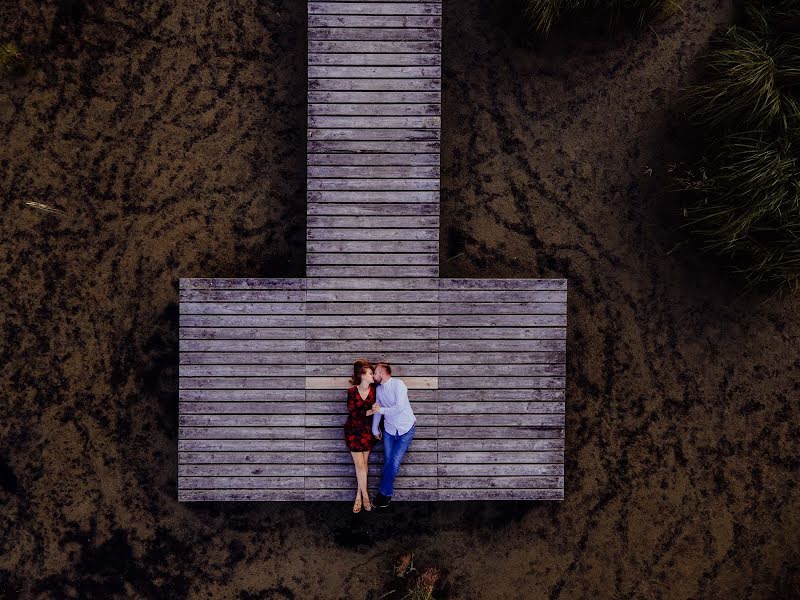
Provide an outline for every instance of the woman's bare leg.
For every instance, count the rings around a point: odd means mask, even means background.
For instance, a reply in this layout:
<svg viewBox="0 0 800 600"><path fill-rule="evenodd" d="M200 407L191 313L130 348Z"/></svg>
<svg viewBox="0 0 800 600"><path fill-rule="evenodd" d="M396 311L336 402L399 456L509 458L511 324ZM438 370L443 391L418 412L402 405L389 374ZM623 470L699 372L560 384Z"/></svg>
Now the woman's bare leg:
<svg viewBox="0 0 800 600"><path fill-rule="evenodd" d="M351 451L351 455L353 459L354 463L357 480L358 483L356 495L354 503L354 509L361 505L362 498L361 491L362 487L361 482L360 472L361 468L360 467L362 460L361 456L362 452Z"/></svg>
<svg viewBox="0 0 800 600"><path fill-rule="evenodd" d="M363 463L362 467L363 471L363 487L361 488L362 498L365 506L370 506L371 504L368 491L368 458L371 451L368 450L362 453L362 457Z"/></svg>

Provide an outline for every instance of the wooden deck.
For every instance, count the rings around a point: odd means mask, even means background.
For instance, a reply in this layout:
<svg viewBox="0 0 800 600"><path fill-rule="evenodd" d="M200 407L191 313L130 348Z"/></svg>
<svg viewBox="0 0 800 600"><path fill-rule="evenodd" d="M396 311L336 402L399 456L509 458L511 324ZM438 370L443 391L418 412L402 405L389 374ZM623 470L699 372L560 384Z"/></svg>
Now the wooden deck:
<svg viewBox="0 0 800 600"><path fill-rule="evenodd" d="M180 279L180 376L178 490L180 500L351 500L355 489L352 460L344 445L345 391L355 357L390 361L396 376L407 383L418 430L395 485L397 500L522 499L563 499L566 280L488 279L440 279L438 262L441 83L441 2L365 2L308 2L308 193L307 275L306 279ZM376 487L383 453L380 443L370 457L371 488Z"/></svg>

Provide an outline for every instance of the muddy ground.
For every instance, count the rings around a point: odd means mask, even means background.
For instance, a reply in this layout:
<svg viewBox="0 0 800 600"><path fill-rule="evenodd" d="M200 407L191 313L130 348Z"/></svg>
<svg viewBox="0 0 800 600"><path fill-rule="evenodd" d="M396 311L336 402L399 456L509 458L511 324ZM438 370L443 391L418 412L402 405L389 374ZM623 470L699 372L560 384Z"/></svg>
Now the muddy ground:
<svg viewBox="0 0 800 600"><path fill-rule="evenodd" d="M349 505L318 503L178 503L176 499L177 377L177 278L304 276L306 28L305 2L202 2L66 0L62 3L22 1L0 4L0 39L15 41L34 64L28 76L0 83L0 149L2 336L0 340L0 591L11 598L378 598L398 587L387 569L399 552L414 551L416 566L438 565L445 574L438 598L778 598L798 596L800 396L800 301L758 291L741 297L742 283L678 231L681 200L665 192L668 165L690 148L674 110L677 90L696 75L696 63L715 27L731 20L730 5L712 0L688 0L680 13L645 30L611 35L589 25L558 27L546 42L526 32L514 5L466 0L444 1L442 277L565 277L569 278L566 499L561 503L408 503L373 521L365 538L351 535ZM55 215L24 205L34 200L66 211Z"/></svg>

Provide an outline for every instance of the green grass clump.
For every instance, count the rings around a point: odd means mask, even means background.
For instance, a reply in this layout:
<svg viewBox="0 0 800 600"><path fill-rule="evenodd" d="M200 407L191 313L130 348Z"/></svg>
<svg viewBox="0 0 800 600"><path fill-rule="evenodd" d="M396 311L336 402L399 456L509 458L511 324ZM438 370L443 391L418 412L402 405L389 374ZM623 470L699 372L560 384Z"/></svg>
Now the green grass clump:
<svg viewBox="0 0 800 600"><path fill-rule="evenodd" d="M675 166L673 175L677 190L690 193L691 203L684 210L686 225L701 238L705 249L729 256L733 269L744 275L748 288L764 282L779 289L800 290L800 106L800 37L791 30L791 23L800 23L800 3L794 1L747 6L745 25L730 27L713 39L704 61L705 81L683 89L682 108L688 120L698 127L706 142L703 156L693 164Z"/></svg>
<svg viewBox="0 0 800 600"><path fill-rule="evenodd" d="M638 26L642 26L646 20L657 15L667 14L680 7L676 0L525 0L525 14L539 33L548 34L556 23L567 13L581 9L600 9L608 13L608 28L611 29L618 25L624 15L635 15Z"/></svg>

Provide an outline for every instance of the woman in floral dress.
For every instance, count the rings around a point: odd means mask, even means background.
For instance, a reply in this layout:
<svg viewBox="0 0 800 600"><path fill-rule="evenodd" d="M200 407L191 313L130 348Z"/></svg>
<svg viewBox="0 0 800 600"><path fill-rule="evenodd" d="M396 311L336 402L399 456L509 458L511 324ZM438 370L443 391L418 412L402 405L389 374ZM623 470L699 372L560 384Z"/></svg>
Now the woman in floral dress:
<svg viewBox="0 0 800 600"><path fill-rule="evenodd" d="M372 507L367 490L367 479L368 457L377 439L372 434L372 417L365 414L376 401L376 385L373 378L373 369L369 361L365 359L359 359L354 362L353 376L349 382L353 384L347 391L347 400L348 416L344 425L345 441L354 462L358 487L353 508L354 513L360 512L363 503L364 510L370 511Z"/></svg>

